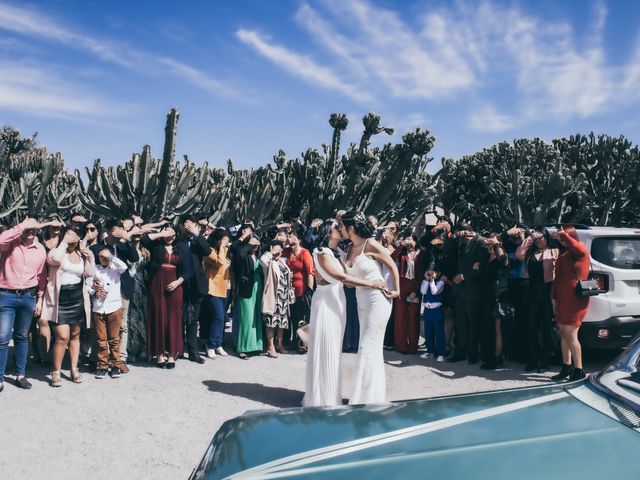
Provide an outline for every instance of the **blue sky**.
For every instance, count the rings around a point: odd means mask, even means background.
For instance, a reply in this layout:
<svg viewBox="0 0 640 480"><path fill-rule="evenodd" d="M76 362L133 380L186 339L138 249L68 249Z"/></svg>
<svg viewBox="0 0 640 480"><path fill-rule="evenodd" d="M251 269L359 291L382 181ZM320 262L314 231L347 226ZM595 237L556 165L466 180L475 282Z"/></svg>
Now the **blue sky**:
<svg viewBox="0 0 640 480"><path fill-rule="evenodd" d="M17 127L26 135L37 131L40 144L62 153L69 168L83 168L99 157L107 164L123 163L149 143L155 156L162 155L164 118L169 108L177 105L181 111L177 153L196 161L221 166L231 157L239 168L265 165L281 147L290 158L330 140L329 115L333 112L347 113L350 123L341 145L358 141L362 128L361 117L370 110L381 114L383 125L396 128L397 134L376 141L400 141L401 134L418 126L429 129L437 138L431 170L436 169L442 156L457 158L505 139L540 136L545 139L592 131L638 139L640 92L640 1L493 1L287 0L205 1L0 1L0 123Z"/></svg>

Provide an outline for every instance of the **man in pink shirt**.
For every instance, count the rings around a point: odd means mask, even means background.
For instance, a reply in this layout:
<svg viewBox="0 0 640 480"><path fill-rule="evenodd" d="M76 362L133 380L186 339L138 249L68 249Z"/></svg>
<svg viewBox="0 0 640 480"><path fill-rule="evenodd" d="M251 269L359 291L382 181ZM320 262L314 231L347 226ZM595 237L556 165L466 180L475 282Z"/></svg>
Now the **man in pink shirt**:
<svg viewBox="0 0 640 480"><path fill-rule="evenodd" d="M37 230L49 224L39 224L34 218L27 218L23 222L0 234L0 393L4 387L4 375L7 362L9 342L13 333L16 370L16 385L21 388L28 389L32 386L25 377L28 349L28 332L34 315L40 314L46 282L46 252L36 237Z"/></svg>

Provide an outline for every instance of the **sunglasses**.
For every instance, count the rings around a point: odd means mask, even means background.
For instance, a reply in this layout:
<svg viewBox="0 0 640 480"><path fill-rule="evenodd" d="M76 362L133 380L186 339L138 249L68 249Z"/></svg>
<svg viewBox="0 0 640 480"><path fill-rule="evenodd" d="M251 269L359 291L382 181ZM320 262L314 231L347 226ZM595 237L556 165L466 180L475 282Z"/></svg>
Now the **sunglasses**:
<svg viewBox="0 0 640 480"><path fill-rule="evenodd" d="M88 226L87 231L91 231L92 232L97 231L97 228L95 227L89 227Z"/></svg>

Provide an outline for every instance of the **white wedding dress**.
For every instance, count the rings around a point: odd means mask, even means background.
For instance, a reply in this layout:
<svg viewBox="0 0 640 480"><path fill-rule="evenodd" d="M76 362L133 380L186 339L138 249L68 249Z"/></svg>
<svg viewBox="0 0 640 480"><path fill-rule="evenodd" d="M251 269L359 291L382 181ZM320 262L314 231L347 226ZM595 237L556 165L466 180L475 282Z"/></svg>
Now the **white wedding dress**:
<svg viewBox="0 0 640 480"><path fill-rule="evenodd" d="M349 404L378 404L386 402L386 380L384 367L383 346L386 324L390 317L392 306L391 300L386 298L381 290L366 287L355 287L360 327L360 338L356 370L352 383L353 383ZM362 252L354 259L352 267L347 267L348 275L368 280L383 280L381 264L363 253L366 246L366 240Z"/></svg>
<svg viewBox="0 0 640 480"><path fill-rule="evenodd" d="M346 322L346 302L342 283L332 277L323 270L318 261L318 255L330 255L340 269L342 267L329 248L325 248L321 251L314 249L313 256L316 270L329 285L318 285L312 297L310 317L309 345L307 355L304 407L333 406L342 405L341 372L341 363L342 343Z"/></svg>

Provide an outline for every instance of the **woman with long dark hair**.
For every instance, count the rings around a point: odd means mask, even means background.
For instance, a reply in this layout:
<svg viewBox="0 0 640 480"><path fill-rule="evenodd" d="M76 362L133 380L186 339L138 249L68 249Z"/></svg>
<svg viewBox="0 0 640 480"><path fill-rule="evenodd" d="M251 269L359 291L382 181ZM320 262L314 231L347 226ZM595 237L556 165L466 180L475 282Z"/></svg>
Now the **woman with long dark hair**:
<svg viewBox="0 0 640 480"><path fill-rule="evenodd" d="M175 367L175 359L183 350L182 306L183 298L182 284L185 280L185 270L183 262L176 247L176 231L172 228L166 228L156 233L150 233L142 237L140 242L150 253L150 261L147 267L150 277L148 292L147 327L147 352L149 357L156 356L158 367L171 369Z"/></svg>
<svg viewBox="0 0 640 480"><path fill-rule="evenodd" d="M236 350L240 358L247 359L249 354L262 351L263 347L262 300L264 282L263 270L258 258L258 254L260 246L260 240L253 235L252 226L245 223L241 229L242 233L240 238L234 242L232 264L235 283L233 296L234 310L233 316L236 341Z"/></svg>
<svg viewBox="0 0 640 480"><path fill-rule="evenodd" d="M553 379L557 381L568 379L574 381L585 378L582 361L582 352L580 343L578 339L578 332L589 307L589 297L581 297L576 293L577 282L588 279L590 266L589 253L586 247L579 239L576 229L570 225L562 225L557 232L557 239L561 246L561 251L555 266L555 278L552 290L552 298L554 302L556 321L560 332L563 363L561 371Z"/></svg>
<svg viewBox="0 0 640 480"><path fill-rule="evenodd" d="M369 287L357 286L356 293L360 326L360 344L357 363L350 400L350 404L376 403L384 403L386 396L386 381L384 369L383 348L384 332L392 310L391 301L399 295L399 291L383 291ZM400 286L398 268L386 249L372 238L374 228L362 212L349 211L342 216L340 222L340 232L343 238L352 240L345 261L347 271L351 276L370 281L383 281L381 263L385 264L391 272L394 285Z"/></svg>
<svg viewBox="0 0 640 480"><path fill-rule="evenodd" d="M83 379L78 368L78 361L80 353L80 339L81 323L85 323L89 329L91 319L90 315L91 307L88 288L85 284L85 278L95 275L95 261L93 253L80 242L80 237L75 231L68 229L64 234L62 240L57 247L50 251L47 258L48 268L48 280L41 318L51 322L55 327L55 340L53 348L53 370L51 376L51 387L62 387L61 376L61 369L63 358L68 347L69 351L71 370L70 375L73 383L81 383Z"/></svg>
<svg viewBox="0 0 640 480"><path fill-rule="evenodd" d="M558 249L550 247L550 234L546 229L535 229L531 234L518 248L516 252L516 257L525 262L525 273L529 280L528 286L527 304L529 313L527 334L528 352L528 362L524 369L528 372L536 370L543 372L548 369L551 346L551 333L553 313L551 301L551 290L554 279L554 270L559 253Z"/></svg>
<svg viewBox="0 0 640 480"><path fill-rule="evenodd" d="M339 260L337 250L341 238L337 222L333 219L329 219L320 228L318 235L320 246L313 253L316 269L316 281L317 287L312 298L310 316L309 343L307 358L305 393L303 403L304 407L342 405L341 380L341 368L340 364L342 339L346 322L346 301L342 283L362 287L386 289L387 285L383 280L365 280L348 275L343 264Z"/></svg>

